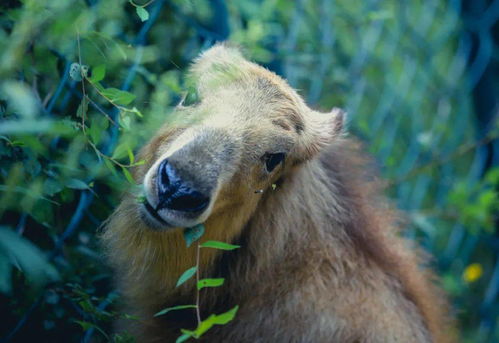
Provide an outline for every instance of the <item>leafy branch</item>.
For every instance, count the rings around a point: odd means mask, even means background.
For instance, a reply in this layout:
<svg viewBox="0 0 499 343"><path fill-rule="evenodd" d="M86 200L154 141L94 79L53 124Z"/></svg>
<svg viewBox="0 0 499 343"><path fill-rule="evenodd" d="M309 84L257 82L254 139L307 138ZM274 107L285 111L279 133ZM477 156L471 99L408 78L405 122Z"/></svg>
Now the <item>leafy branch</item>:
<svg viewBox="0 0 499 343"><path fill-rule="evenodd" d="M142 22L147 21L149 18L149 13L145 8L155 1L156 0L151 0L142 5L136 4L133 0L129 0L129 3L136 8L136 12Z"/></svg>
<svg viewBox="0 0 499 343"><path fill-rule="evenodd" d="M80 126L88 144L90 145L98 156L104 160L109 169L113 172L112 163L121 167L125 176L129 182L134 183L133 178L127 168L143 164L144 160L136 162L132 151L128 148L129 164L120 163L114 156L109 156L101 151L93 140L94 135L88 133L86 122L89 102L94 103L87 94L85 85L85 81L102 97L119 111L121 117L120 124L124 129L129 129L130 122L130 118L125 116L126 113L133 113L142 118L142 114L136 107L130 108L124 107L129 104L135 99L135 95L128 92L114 88L105 88L99 83L105 78L105 65L100 65L94 68L90 75L88 66L82 63L79 31L77 32L78 62L71 65L69 73L71 78L76 81L80 81L83 95L82 100L77 110L77 117L81 118ZM110 122L115 125L117 124L106 114L102 111Z"/></svg>
<svg viewBox="0 0 499 343"><path fill-rule="evenodd" d="M196 309L197 327L193 330L181 329L182 335L177 338L176 343L184 342L190 338L198 339L205 333L215 325L224 325L231 321L235 316L238 310L238 305L228 311L220 314L212 314L203 320L201 319L200 308L200 290L209 287L219 287L223 285L225 280L224 278L208 278L200 279L200 269L199 271L201 248L210 248L229 251L239 248L240 246L212 240L213 241L207 241L201 244L196 243L196 265L184 271L177 281L176 287L180 286L195 276L196 284L196 295L195 304L181 305L166 308L156 313L155 317L160 316L172 311L188 309ZM201 238L205 230L203 223L198 225L184 230L184 239L188 248Z"/></svg>

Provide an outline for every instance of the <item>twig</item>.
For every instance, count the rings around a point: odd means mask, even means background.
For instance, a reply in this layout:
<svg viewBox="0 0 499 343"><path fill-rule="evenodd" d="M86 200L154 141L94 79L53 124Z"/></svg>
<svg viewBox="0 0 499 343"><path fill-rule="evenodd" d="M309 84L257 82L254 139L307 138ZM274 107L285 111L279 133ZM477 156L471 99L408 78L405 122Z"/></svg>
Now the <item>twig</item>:
<svg viewBox="0 0 499 343"><path fill-rule="evenodd" d="M142 5L136 4L133 0L129 0L129 2L132 6L137 7L146 7L155 1L156 0L151 0L146 3Z"/></svg>
<svg viewBox="0 0 499 343"><path fill-rule="evenodd" d="M199 326L201 322L200 309L200 291L197 286L199 282L199 266L200 254L200 250L201 248L199 244L197 244L196 261L196 313L198 325Z"/></svg>
<svg viewBox="0 0 499 343"><path fill-rule="evenodd" d="M104 110L100 108L97 103L94 102L91 98L87 97L87 98L89 101L94 107L96 109L101 113L114 125L118 125Z"/></svg>
<svg viewBox="0 0 499 343"><path fill-rule="evenodd" d="M499 134L495 134L493 135L487 136L482 139L475 142L464 144L460 146L452 153L447 156L440 158L436 158L425 164L415 168L410 171L404 175L396 179L387 182L390 187L394 185L402 182L416 175L429 168L440 165L444 164L458 157L463 155L472 150L480 146L485 145L499 138Z"/></svg>
<svg viewBox="0 0 499 343"><path fill-rule="evenodd" d="M87 134L86 129L85 121L86 111L82 111L82 120L81 125L82 131L84 135L87 139L87 143L92 147L98 156L106 159L123 168L129 168L138 164L139 162L135 163L131 163L126 165L119 162L115 159L100 151L96 145L89 139ZM81 82L82 88L82 101L87 101L91 102L90 98L86 95L85 84L85 80L104 98L111 104L120 111L130 111L126 108L117 104L111 99L102 93L100 89L94 85L92 81L82 72L82 78ZM78 57L80 66L82 66L81 52L80 47L80 39L79 32L77 29L77 35ZM115 121L109 116L103 112L110 121L115 125L117 125Z"/></svg>
<svg viewBox="0 0 499 343"><path fill-rule="evenodd" d="M80 68L81 78L82 78L81 83L82 87L83 99L87 98L85 88L85 84L84 80L86 79L86 75L84 75L81 68L82 64L81 54L80 43L80 38L79 31L77 28L77 40L78 56ZM85 111L82 111L82 127L84 135L86 136L85 125L85 115L86 115Z"/></svg>

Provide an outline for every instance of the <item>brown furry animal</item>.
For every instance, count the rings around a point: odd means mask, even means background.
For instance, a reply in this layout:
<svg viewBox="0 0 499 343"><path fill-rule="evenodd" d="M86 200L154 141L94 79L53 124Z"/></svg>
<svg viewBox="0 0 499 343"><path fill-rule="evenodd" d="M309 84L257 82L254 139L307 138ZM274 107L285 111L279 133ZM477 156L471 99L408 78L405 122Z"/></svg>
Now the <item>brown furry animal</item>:
<svg viewBox="0 0 499 343"><path fill-rule="evenodd" d="M196 247L186 248L180 228L205 223L206 231L201 241L214 240L241 244L241 249L224 253L214 249L202 249L200 265L202 277L226 277L225 286L201 290L201 316L224 312L236 305L241 306L235 320L224 326L216 326L205 334L202 340L208 342L295 342L299 343L348 342L453 342L446 315L447 309L442 293L432 284L432 274L419 266L424 261L411 243L397 236L396 215L388 207L360 151L359 145L342 134L343 112L335 109L330 113L319 113L307 107L299 95L283 80L271 72L244 59L238 50L220 44L203 53L192 66L190 78L195 84L200 101L190 106L181 103L176 110L176 121L166 124L140 153L147 163L135 171L136 180L144 186L146 200L142 205L128 194L107 223L103 238L129 313L139 316L139 320L122 323L122 327L132 331L140 342L173 342L183 328L196 328L195 310L185 310L154 318L153 314L168 306L194 303L195 283L193 279L176 289L175 282L184 270L195 265Z"/></svg>

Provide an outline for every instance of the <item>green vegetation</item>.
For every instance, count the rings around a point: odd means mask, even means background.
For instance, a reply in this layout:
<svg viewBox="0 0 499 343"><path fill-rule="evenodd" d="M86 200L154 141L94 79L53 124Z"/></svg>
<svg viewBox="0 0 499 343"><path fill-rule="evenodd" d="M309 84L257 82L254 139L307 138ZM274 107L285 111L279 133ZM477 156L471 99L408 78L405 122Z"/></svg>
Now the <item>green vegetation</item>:
<svg viewBox="0 0 499 343"><path fill-rule="evenodd" d="M134 340L126 333L111 334L112 320L130 316L117 310L121 298L113 291L111 272L104 264L96 236L99 228L117 204L121 193L134 188L130 168L143 162L134 157L138 149L161 124L190 87L185 73L190 61L213 42L228 39L243 46L247 56L284 76L315 107L327 110L335 106L347 109L350 132L362 139L379 164L380 171L388 183L388 193L407 214L407 234L435 256L433 263L453 303L463 342L499 342L499 232L497 228L499 207L499 125L497 119L497 34L490 30L497 17L493 5L476 12L469 9L470 1L427 0L418 2L347 0L260 0L256 1L190 0L114 1L92 0L5 0L0 5L0 293L3 318L0 335L4 341L101 341L130 342ZM183 338L198 337L214 325L222 325L236 315L237 307L224 314L214 314L203 320L195 331L182 331ZM201 227L185 235L187 245L194 244L203 233ZM211 241L197 248L234 249L238 247ZM218 286L222 280L199 280L198 287ZM474 39L477 31L481 33L479 54Z"/></svg>
<svg viewBox="0 0 499 343"><path fill-rule="evenodd" d="M181 329L181 335L177 338L176 343L180 343L185 341L192 337L198 339L211 328L215 325L224 325L231 321L235 316L239 307L237 305L226 312L219 314L212 314L205 319L201 319L199 302L200 296L200 290L206 287L217 287L222 286L225 280L224 278L209 278L199 279L200 272L199 261L201 252L201 248L211 248L223 250L233 250L239 248L239 246L217 241L206 241L205 243L197 244L196 254L196 265L186 270L179 278L175 286L178 287L190 279L195 276L197 285L196 304L188 305L179 305L163 309L154 315L159 316L172 311L194 308L196 310L197 326L195 330L191 330ZM204 225L200 224L192 228L185 228L183 234L187 247L191 246L194 242L201 238L205 230Z"/></svg>

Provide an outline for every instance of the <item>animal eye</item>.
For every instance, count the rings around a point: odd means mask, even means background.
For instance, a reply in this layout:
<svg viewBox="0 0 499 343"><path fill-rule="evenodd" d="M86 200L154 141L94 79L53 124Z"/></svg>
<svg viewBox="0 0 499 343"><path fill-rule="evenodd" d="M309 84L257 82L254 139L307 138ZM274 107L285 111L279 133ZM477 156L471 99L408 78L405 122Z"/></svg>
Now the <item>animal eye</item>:
<svg viewBox="0 0 499 343"><path fill-rule="evenodd" d="M267 172L272 172L280 163L284 161L285 157L285 153L266 153L264 156L264 160Z"/></svg>

